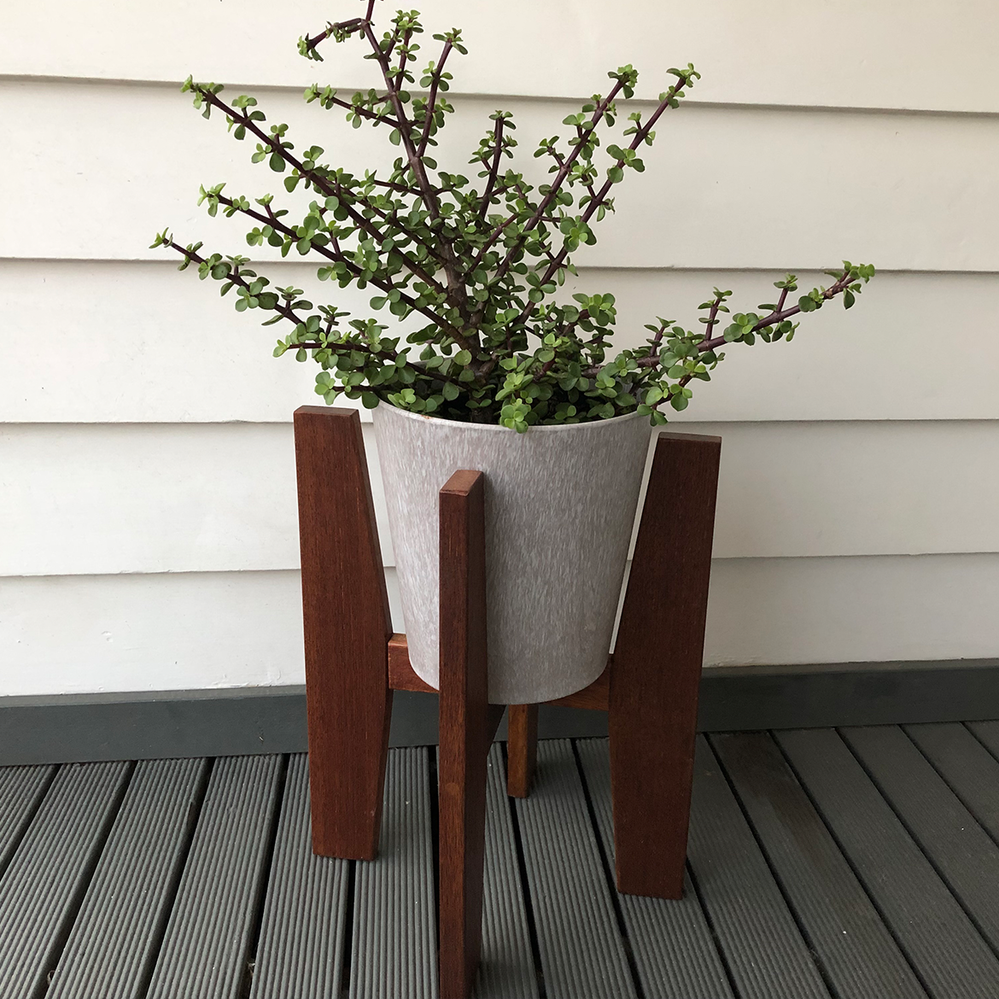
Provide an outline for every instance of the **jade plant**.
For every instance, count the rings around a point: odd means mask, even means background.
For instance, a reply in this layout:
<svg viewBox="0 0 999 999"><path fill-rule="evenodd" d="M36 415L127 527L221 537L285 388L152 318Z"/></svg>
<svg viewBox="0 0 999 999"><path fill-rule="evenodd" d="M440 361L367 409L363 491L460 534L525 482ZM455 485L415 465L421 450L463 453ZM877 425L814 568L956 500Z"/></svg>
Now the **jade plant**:
<svg viewBox="0 0 999 999"><path fill-rule="evenodd" d="M205 119L219 111L235 139L253 142L252 159L283 175L285 192L309 192L296 214L267 194L254 199L226 192L223 182L200 190L209 215L242 216L252 224L245 241L317 259L319 280L373 291L369 307L414 327L404 339L375 317L352 318L335 304L314 305L300 288L274 286L245 256L203 252L201 242L183 246L165 229L153 242L182 254L181 270L196 264L200 278L220 281L222 296L234 291L236 311L257 310L269 314L264 324L288 324L273 353L319 362L315 391L331 404L342 394L372 408L382 401L409 411L461 421L499 424L522 432L534 424L565 424L609 418L638 411L656 424L667 422L663 409L685 410L695 381L708 381L727 344L792 340L799 316L838 297L848 309L875 267L847 261L829 273L832 283L800 294L792 273L775 282L775 300L734 314L729 307L730 291L715 288L702 304L696 328L658 316L643 346L612 352L615 299L609 294L561 294L576 249L596 242L594 227L615 207L612 194L628 173L644 171L643 148L652 145L660 117L677 107L699 77L692 65L667 70L673 81L653 109L631 110L638 74L630 64L610 73L611 87L563 119L564 133L542 138L533 154L548 165L549 181L535 185L509 164L517 144L511 112L497 110L469 161L476 180L441 168L434 152L453 107L449 100L449 58L467 53L458 28L432 36L441 45L438 57L419 71L419 13L399 10L381 35L374 25L375 0L364 0L364 15L328 25L317 34L299 39L300 54L319 63L323 42L359 40L380 71L382 87L343 96L330 86L310 85L304 100L344 115L353 127L381 128L400 153L389 170L354 172L330 164L321 145L295 149L285 124L270 124L252 96L224 100L221 84L184 82Z"/></svg>

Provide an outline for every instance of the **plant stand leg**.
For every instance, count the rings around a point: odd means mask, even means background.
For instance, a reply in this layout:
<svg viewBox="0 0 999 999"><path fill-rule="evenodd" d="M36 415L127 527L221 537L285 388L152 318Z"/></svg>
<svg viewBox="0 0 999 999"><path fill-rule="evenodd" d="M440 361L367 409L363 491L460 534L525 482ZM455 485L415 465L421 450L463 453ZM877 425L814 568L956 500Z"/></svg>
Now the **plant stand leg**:
<svg viewBox="0 0 999 999"><path fill-rule="evenodd" d="M507 775L507 790L510 797L524 798L528 796L536 768L538 728L538 704L527 704L525 705L510 705L508 710Z"/></svg>
<svg viewBox="0 0 999 999"><path fill-rule="evenodd" d="M377 854L392 696L388 683L387 643L391 635L390 617L359 416L354 410L320 407L300 407L294 415L299 504L313 848L317 855L370 860Z"/></svg>
<svg viewBox="0 0 999 999"><path fill-rule="evenodd" d="M674 899L682 897L697 714L721 439L682 434L663 434L658 438L610 675L609 726L617 885L620 892Z"/></svg>
<svg viewBox="0 0 999 999"><path fill-rule="evenodd" d="M440 867L439 940L440 999L466 999L471 994L481 949L481 932L487 762L487 752L504 708L488 703L486 631L484 511L484 477L480 472L457 471L440 492L440 643L439 858Z"/></svg>

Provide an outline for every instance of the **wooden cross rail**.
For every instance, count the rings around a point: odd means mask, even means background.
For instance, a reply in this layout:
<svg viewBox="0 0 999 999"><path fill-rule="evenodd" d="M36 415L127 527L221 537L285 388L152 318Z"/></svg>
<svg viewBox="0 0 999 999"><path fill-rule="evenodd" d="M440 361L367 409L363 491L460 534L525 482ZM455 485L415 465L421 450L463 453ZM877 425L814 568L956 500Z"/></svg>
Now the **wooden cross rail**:
<svg viewBox="0 0 999 999"><path fill-rule="evenodd" d="M679 434L658 435L614 652L601 676L584 690L548 703L608 711L617 885L621 892L665 898L682 897L697 711L721 438ZM365 860L377 853L392 695L394 689L434 692L411 668L404 634L393 636L359 418L354 410L303 407L294 412L298 477L313 845L316 854ZM485 618L484 475L476 471L456 471L440 493L441 607L440 650L440 992L443 999L465 999L471 992L480 950L487 753L505 706L489 704ZM508 789L513 796L527 796L536 758L537 704L508 707Z"/></svg>

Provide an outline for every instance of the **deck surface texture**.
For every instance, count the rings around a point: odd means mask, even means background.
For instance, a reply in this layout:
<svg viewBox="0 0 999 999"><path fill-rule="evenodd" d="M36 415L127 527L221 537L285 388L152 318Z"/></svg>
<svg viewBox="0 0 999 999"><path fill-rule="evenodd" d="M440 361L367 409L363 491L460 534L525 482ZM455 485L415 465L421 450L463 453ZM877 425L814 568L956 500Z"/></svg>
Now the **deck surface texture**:
<svg viewBox="0 0 999 999"><path fill-rule="evenodd" d="M540 744L538 777L530 799L508 799L504 787L504 746L494 745L490 754L483 957L475 995L488 999L996 999L999 986L999 721L699 736L685 898L677 903L620 895L613 888L613 842L607 740L550 741ZM390 751L380 858L367 863L315 858L309 844L307 757L303 755L0 768L0 999L436 999L436 750L417 748Z"/></svg>

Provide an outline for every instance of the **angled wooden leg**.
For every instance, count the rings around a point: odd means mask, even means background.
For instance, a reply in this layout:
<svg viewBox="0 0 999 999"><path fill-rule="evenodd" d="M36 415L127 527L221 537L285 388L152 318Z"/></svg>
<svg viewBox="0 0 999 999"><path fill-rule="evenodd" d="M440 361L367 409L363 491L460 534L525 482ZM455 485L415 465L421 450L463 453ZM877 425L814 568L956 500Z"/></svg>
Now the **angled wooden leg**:
<svg viewBox="0 0 999 999"><path fill-rule="evenodd" d="M538 728L538 704L525 705L510 705L508 712L507 772L507 788L509 797L527 798L536 768Z"/></svg>
<svg viewBox="0 0 999 999"><path fill-rule="evenodd" d="M392 629L358 412L352 410L302 406L294 414L299 499L313 851L319 855L369 860L377 854L391 704L387 670L387 644Z"/></svg>
<svg viewBox="0 0 999 999"><path fill-rule="evenodd" d="M471 992L480 955L487 762L488 749L504 709L488 703L485 584L484 477L480 472L457 471L440 492L440 677L439 834L440 880L439 919L440 941L439 966L441 999L467 999Z"/></svg>
<svg viewBox="0 0 999 999"><path fill-rule="evenodd" d="M617 884L621 892L665 898L682 897L697 714L697 698L701 669L721 438L665 433L658 438L610 674L609 725Z"/></svg>

